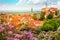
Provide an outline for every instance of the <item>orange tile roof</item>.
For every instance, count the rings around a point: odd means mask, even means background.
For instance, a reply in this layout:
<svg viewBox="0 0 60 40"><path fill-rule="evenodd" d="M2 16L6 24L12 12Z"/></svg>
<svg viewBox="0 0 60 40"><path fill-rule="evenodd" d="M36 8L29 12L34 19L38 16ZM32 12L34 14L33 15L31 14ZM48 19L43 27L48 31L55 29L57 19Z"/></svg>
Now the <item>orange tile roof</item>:
<svg viewBox="0 0 60 40"><path fill-rule="evenodd" d="M50 8L50 10L55 11L59 10L56 8Z"/></svg>
<svg viewBox="0 0 60 40"><path fill-rule="evenodd" d="M12 20L9 19L7 19L8 20L8 22L11 22L12 25L14 25L17 28L21 27L18 23L21 23L22 21L26 22L27 21L29 26L31 26L32 28L36 28L36 25L35 24L41 24L42 22L38 20L34 20L32 19L32 16L24 14L24 15L20 15L19 17L18 15L14 15L11 17L12 18ZM21 21L22 18L23 20ZM39 16L38 16L39 17ZM24 19L23 19L24 18Z"/></svg>
<svg viewBox="0 0 60 40"><path fill-rule="evenodd" d="M46 11L46 14L44 15L48 16L50 13L50 11Z"/></svg>
<svg viewBox="0 0 60 40"><path fill-rule="evenodd" d="M47 8L42 8L42 12L43 10L44 12L48 10Z"/></svg>
<svg viewBox="0 0 60 40"><path fill-rule="evenodd" d="M40 14L38 14L36 16L38 20L40 18Z"/></svg>

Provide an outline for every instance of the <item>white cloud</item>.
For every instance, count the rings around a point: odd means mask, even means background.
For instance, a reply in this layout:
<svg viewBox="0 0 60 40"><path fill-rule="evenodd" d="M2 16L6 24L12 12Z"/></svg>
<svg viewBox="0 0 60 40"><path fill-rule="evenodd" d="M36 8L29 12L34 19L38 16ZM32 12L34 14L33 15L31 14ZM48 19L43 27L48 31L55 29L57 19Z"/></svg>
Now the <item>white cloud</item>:
<svg viewBox="0 0 60 40"><path fill-rule="evenodd" d="M48 5L48 7L54 7L59 8L60 6L60 1L56 1L58 2L55 4Z"/></svg>
<svg viewBox="0 0 60 40"><path fill-rule="evenodd" d="M20 12L26 11L30 11L31 9L32 8L28 6L26 7L14 6L5 5L1 5L0 7L0 11L22 11ZM46 6L40 6L42 7L37 6L33 6L33 10L36 11L40 11L41 7L42 8Z"/></svg>
<svg viewBox="0 0 60 40"><path fill-rule="evenodd" d="M57 5L60 6L60 1L59 2L58 0Z"/></svg>
<svg viewBox="0 0 60 40"><path fill-rule="evenodd" d="M35 4L42 3L46 1L47 0L29 0L28 2L30 3L31 2Z"/></svg>
<svg viewBox="0 0 60 40"><path fill-rule="evenodd" d="M32 8L28 6L26 7L14 6L5 5L1 5L0 7L0 11L20 11L21 12L26 11L30 11L31 9ZM34 11L39 10L39 7L34 7L34 9L33 7Z"/></svg>
<svg viewBox="0 0 60 40"><path fill-rule="evenodd" d="M28 4L32 4L30 3L35 4L42 3L48 1L46 0L30 0L26 1L22 0L19 0L19 3L18 1L16 5L18 5L25 4L23 5Z"/></svg>
<svg viewBox="0 0 60 40"><path fill-rule="evenodd" d="M32 3L36 4L40 2L40 0L29 0L28 3L32 2Z"/></svg>
<svg viewBox="0 0 60 40"><path fill-rule="evenodd" d="M40 10L41 9L45 7L46 6L42 4L42 6L38 3L42 3L46 1L47 0L28 0L27 2L23 0L19 0L19 1L15 6L13 5L0 5L0 10L3 11L30 11L31 7L31 6L27 4L33 3L30 5L35 4L39 4L41 6L33 5L33 7L34 11L38 10L39 12ZM48 5L48 7L58 7L56 8L60 7L60 1L58 1L57 4L53 5L55 4ZM26 5L28 6L23 6Z"/></svg>
<svg viewBox="0 0 60 40"><path fill-rule="evenodd" d="M17 5L26 5L24 4L28 3L23 0L19 0L16 4Z"/></svg>

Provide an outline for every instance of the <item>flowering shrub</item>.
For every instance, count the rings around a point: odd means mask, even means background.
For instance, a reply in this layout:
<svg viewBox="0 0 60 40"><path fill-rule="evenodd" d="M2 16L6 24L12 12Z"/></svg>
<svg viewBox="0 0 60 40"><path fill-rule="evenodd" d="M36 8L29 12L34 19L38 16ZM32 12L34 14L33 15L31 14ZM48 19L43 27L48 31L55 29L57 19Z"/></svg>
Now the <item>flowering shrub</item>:
<svg viewBox="0 0 60 40"><path fill-rule="evenodd" d="M26 29L22 31L19 30L21 29L16 29L13 25L9 25L5 22L2 23L2 20L0 20L0 40L39 40L34 36L35 34L30 31L29 31Z"/></svg>
<svg viewBox="0 0 60 40"><path fill-rule="evenodd" d="M39 29L35 29L30 27L23 27L19 29L16 29L13 25L9 24L5 21L0 19L0 40L60 40L60 30L54 31L46 31L48 32L43 31L39 32L41 31ZM48 22L51 23L51 22L52 21ZM46 28L48 27L46 26L45 26ZM48 29L50 30L49 27ZM57 22L59 22L58 20ZM23 24L22 23L22 25L23 25ZM48 24L47 23L47 25L48 25ZM53 24L52 23L52 25L53 25ZM50 26L51 28L51 25ZM58 27L58 29L59 29L59 28Z"/></svg>
<svg viewBox="0 0 60 40"><path fill-rule="evenodd" d="M55 32L51 31L47 32L43 31L44 32L40 32L40 34L38 36L38 40L60 40L60 31L53 31Z"/></svg>

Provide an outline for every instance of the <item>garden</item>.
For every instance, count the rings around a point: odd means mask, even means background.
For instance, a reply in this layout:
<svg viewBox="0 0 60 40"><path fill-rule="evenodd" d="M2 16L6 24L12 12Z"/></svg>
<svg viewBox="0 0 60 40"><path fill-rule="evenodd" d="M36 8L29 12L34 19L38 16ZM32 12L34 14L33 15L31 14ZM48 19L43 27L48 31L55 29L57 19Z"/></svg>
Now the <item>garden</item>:
<svg viewBox="0 0 60 40"><path fill-rule="evenodd" d="M19 27L18 26L17 27L11 24L8 24L8 22L3 17L0 17L0 40L60 40L60 18L45 19L43 20L44 21L42 26L33 27L28 25L28 22L26 23L19 24L20 26ZM21 28L19 28L21 25L23 26ZM39 20L40 20L40 19ZM18 28L17 28L18 27Z"/></svg>

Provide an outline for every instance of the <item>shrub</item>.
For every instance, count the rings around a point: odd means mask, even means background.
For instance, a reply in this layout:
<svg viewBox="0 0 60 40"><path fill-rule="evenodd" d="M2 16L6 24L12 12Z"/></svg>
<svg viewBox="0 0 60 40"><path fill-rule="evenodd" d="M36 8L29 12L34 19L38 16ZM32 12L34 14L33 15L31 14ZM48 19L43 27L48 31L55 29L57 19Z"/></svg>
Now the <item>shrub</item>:
<svg viewBox="0 0 60 40"><path fill-rule="evenodd" d="M37 20L36 13L32 15L34 16L32 18L35 20Z"/></svg>
<svg viewBox="0 0 60 40"><path fill-rule="evenodd" d="M41 30L46 31L50 30L54 30L53 26L49 24L46 24L42 26L41 29Z"/></svg>
<svg viewBox="0 0 60 40"><path fill-rule="evenodd" d="M35 34L39 34L41 32L39 31L41 30L30 27L24 26L26 27L23 27L19 30L22 31L26 30L31 32Z"/></svg>
<svg viewBox="0 0 60 40"><path fill-rule="evenodd" d="M57 23L59 24L60 27L60 19L57 19Z"/></svg>
<svg viewBox="0 0 60 40"><path fill-rule="evenodd" d="M27 28L26 27L23 29L23 31L20 31L20 29L16 29L13 25L7 25L7 23L4 23L4 22L2 24L0 23L0 40L35 40L35 39L38 40L36 37L36 36L35 36L36 34L31 32L30 30L31 30L31 28ZM1 21L2 22L2 21ZM5 25L6 24L6 25Z"/></svg>
<svg viewBox="0 0 60 40"><path fill-rule="evenodd" d="M53 17L54 16L50 13L47 17L47 19L52 19Z"/></svg>
<svg viewBox="0 0 60 40"><path fill-rule="evenodd" d="M45 12L41 12L40 16L40 20L46 19L45 18Z"/></svg>
<svg viewBox="0 0 60 40"><path fill-rule="evenodd" d="M38 40L60 40L60 31L51 31L47 32L43 31L39 33L41 34L38 35Z"/></svg>
<svg viewBox="0 0 60 40"><path fill-rule="evenodd" d="M48 31L50 30L54 31L58 29L59 25L56 19L54 19L46 21L40 29L43 31Z"/></svg>
<svg viewBox="0 0 60 40"><path fill-rule="evenodd" d="M7 21L3 18L0 18L0 21L1 19L2 23Z"/></svg>
<svg viewBox="0 0 60 40"><path fill-rule="evenodd" d="M55 11L55 15L57 16L58 15L58 11Z"/></svg>

